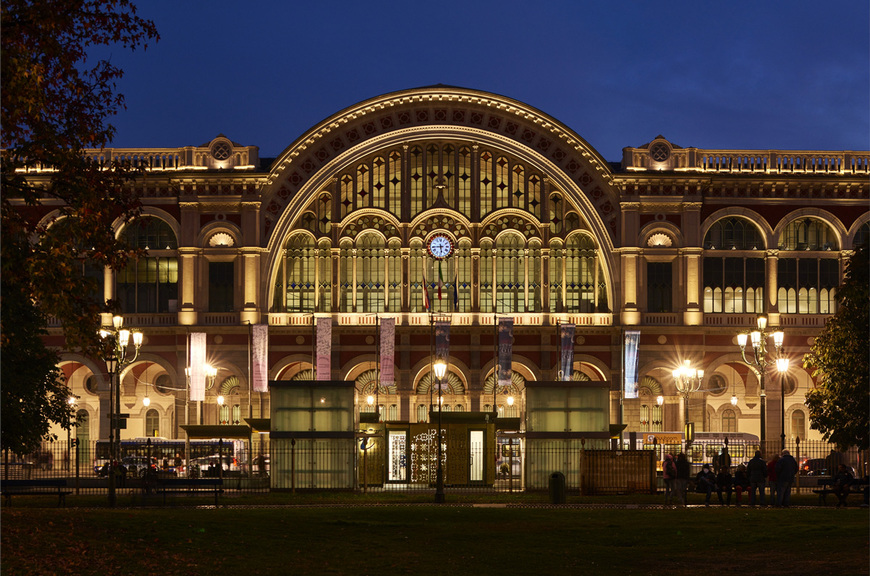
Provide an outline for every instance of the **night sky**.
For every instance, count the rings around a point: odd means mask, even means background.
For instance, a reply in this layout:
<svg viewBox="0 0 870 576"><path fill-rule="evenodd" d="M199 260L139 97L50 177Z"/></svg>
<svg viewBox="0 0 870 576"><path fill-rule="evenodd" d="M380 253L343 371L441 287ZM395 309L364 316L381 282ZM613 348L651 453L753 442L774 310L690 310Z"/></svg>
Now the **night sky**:
<svg viewBox="0 0 870 576"><path fill-rule="evenodd" d="M243 145L259 145L261 159L277 156L315 123L365 99L404 89L445 84L495 93L527 103L571 127L609 161L621 160L623 146L641 146L661 134L678 145L720 149L870 150L870 3L859 0L684 2L531 1L527 0L417 2L409 1L197 1L139 0L140 14L155 21L162 40L142 52L112 48L108 55L127 72L117 87L126 97L127 110L111 120L117 129L115 147L175 147L204 144L220 133Z"/></svg>

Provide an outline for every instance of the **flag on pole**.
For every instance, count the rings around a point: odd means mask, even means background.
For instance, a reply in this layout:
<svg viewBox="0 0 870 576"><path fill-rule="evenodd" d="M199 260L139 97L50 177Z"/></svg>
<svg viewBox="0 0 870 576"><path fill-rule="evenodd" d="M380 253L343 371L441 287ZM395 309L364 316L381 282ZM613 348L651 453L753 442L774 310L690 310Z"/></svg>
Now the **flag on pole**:
<svg viewBox="0 0 870 576"><path fill-rule="evenodd" d="M442 299L443 277L442 268L442 264L440 260L438 262L438 299L440 300Z"/></svg>
<svg viewBox="0 0 870 576"><path fill-rule="evenodd" d="M422 294L423 305L424 309L428 311L430 308L430 304L428 294L428 284L425 275L425 263L423 269Z"/></svg>
<svg viewBox="0 0 870 576"><path fill-rule="evenodd" d="M459 306L458 283L458 265L455 271L453 282L453 293L454 307L454 311L458 311Z"/></svg>

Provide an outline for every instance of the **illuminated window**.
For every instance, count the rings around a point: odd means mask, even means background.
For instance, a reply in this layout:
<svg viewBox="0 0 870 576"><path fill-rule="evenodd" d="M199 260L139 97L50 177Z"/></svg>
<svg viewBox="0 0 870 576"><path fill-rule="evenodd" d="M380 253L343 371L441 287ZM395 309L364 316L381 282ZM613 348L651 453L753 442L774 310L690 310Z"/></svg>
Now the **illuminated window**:
<svg viewBox="0 0 870 576"><path fill-rule="evenodd" d="M834 232L827 224L820 220L811 218L796 220L788 224L780 236L778 248L785 251L806 250L814 251L823 250L838 250L838 243Z"/></svg>
<svg viewBox="0 0 870 576"><path fill-rule="evenodd" d="M594 241L591 237L585 234L576 234L569 237L564 255L565 261L565 293L566 297L564 311L569 312L595 312L597 308L596 301L596 291L599 275L597 253Z"/></svg>
<svg viewBox="0 0 870 576"><path fill-rule="evenodd" d="M709 313L761 313L763 309L763 295L765 280L764 259L760 257L715 257L709 256L704 258L703 268L704 294L704 312Z"/></svg>
<svg viewBox="0 0 870 576"><path fill-rule="evenodd" d="M524 243L522 237L517 234L505 234L498 238L496 248L496 281L495 285L497 313L521 313L526 311L525 300L525 258L523 248Z"/></svg>
<svg viewBox="0 0 870 576"><path fill-rule="evenodd" d="M160 437L159 415L158 411L154 409L150 409L146 411L145 420L145 436Z"/></svg>
<svg viewBox="0 0 870 576"><path fill-rule="evenodd" d="M124 231L123 235L128 245L134 248L143 248L147 250L146 256L129 262L127 266L116 274L116 292L123 313L164 313L177 311L178 285L178 261L176 256L177 242L175 235L170 226L159 218L145 217L129 225Z"/></svg>
<svg viewBox="0 0 870 576"><path fill-rule="evenodd" d="M832 314L836 312L836 289L840 282L839 269L839 261L835 258L798 257L794 258L783 254L777 261L778 309L781 313L816 314Z"/></svg>
<svg viewBox="0 0 870 576"><path fill-rule="evenodd" d="M317 286L315 280L318 261L314 239L309 234L294 234L286 242L281 265L278 272L273 311L278 312L313 312L315 308L315 294Z"/></svg>
<svg viewBox="0 0 870 576"><path fill-rule="evenodd" d="M385 307L385 291L386 283L385 254L383 237L375 233L363 234L357 243L356 258L356 312L373 313L383 312Z"/></svg>

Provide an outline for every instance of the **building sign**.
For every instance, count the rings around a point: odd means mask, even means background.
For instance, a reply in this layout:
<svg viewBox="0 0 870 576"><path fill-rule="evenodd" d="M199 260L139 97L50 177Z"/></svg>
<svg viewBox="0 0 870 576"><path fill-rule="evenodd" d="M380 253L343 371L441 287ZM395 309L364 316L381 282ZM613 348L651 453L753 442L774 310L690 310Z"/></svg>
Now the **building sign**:
<svg viewBox="0 0 870 576"><path fill-rule="evenodd" d="M683 435L679 433L664 433L659 432L655 433L643 433L643 444L660 444L658 445L667 444L681 444L683 439Z"/></svg>

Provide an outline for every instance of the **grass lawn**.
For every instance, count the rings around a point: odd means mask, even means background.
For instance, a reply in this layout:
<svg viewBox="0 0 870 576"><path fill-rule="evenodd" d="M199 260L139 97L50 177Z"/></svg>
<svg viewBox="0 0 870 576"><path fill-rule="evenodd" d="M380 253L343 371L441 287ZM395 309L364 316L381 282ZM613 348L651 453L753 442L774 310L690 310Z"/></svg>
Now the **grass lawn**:
<svg viewBox="0 0 870 576"><path fill-rule="evenodd" d="M228 508L211 509L175 508L115 509L4 507L2 511L2 574L186 575L333 574L444 574L448 576L502 574L665 574L866 575L868 571L868 514L866 509L807 508L775 509L723 508L656 509L612 509L471 507L387 504L380 506Z"/></svg>

